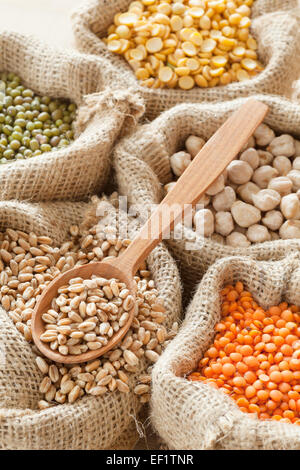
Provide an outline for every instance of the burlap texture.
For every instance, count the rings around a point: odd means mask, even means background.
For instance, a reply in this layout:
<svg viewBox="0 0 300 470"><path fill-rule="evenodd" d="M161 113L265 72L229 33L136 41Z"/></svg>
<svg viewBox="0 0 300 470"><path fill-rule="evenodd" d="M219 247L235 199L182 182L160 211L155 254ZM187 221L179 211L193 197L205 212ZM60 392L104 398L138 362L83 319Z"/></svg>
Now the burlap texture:
<svg viewBox="0 0 300 470"><path fill-rule="evenodd" d="M188 91L176 89L149 89L140 85L129 65L123 57L109 52L105 44L100 38L105 36L108 28L113 22L114 15L118 12L126 10L132 0L86 0L84 4L72 13L72 24L77 46L80 51L96 55L98 59L106 57L111 65L110 71L114 81L121 85L125 83L136 88L146 102L146 116L151 119L157 116L163 111L179 103L228 100L255 93L270 93L290 96L292 83L297 78L298 68L298 39L299 31L296 16L292 10L297 8L297 0L255 0L252 9L252 31L258 42L258 53L265 67L264 71L249 81L231 84L226 86L207 89L195 88Z"/></svg>
<svg viewBox="0 0 300 470"><path fill-rule="evenodd" d="M137 204L144 208L160 202L163 196L162 184L169 182L172 178L169 157L183 146L186 138L190 135L197 135L207 140L232 113L245 102L247 98L241 98L230 102L224 103L189 104L179 105L165 112L151 123L141 126L133 133L119 142L114 151L114 167L120 193L128 196L129 204ZM200 280L210 265L222 257L238 255L243 256L251 256L258 260L278 259L292 250L300 250L300 240L279 240L252 245L248 248L238 249L216 243L207 238L198 237L195 232L188 228L183 228L183 237L175 239L178 234L166 241L174 257L178 262L186 289L186 296L190 295L193 288ZM264 95L254 95L257 99L266 103L270 109L265 121L269 125L276 131L282 133L290 133L299 137L300 121L300 106L280 97L268 97Z"/></svg>
<svg viewBox="0 0 300 470"><path fill-rule="evenodd" d="M184 321L178 335L167 348L155 366L153 373L152 404L152 422L170 449L269 449L279 450L286 449L300 449L300 430L299 426L271 421L262 421L242 412L231 398L208 385L188 381L183 377L192 371L214 338L214 326L220 319L220 291L224 285L239 280L243 282L247 290L253 293L254 298L265 308L278 304L282 300L300 305L300 282L299 255L292 254L279 261L261 262L244 257L228 257L218 261L209 269L201 282L189 307Z"/></svg>
<svg viewBox="0 0 300 470"><path fill-rule="evenodd" d="M139 438L136 419L142 406L133 391L127 394L116 391L101 397L86 396L72 404L57 405L42 411L38 411L38 401L42 399L39 388L42 375L35 362L36 355L9 318L6 312L0 309L0 449L28 449L32 450L45 449L132 449ZM70 223L81 223L84 219L87 211L93 211L90 205L82 203L68 203L30 204L14 202L5 207L3 202L0 206L0 228L10 227L22 230L35 230L40 234L49 234L58 243L66 238L67 230ZM148 264L160 295L164 300L167 313L166 327L170 327L180 316L181 300L180 282L177 267L165 247L161 244L152 253L148 259ZM131 390L141 372L145 371L147 365L141 360L139 371L130 377L130 386ZM60 225L56 224L51 228L54 219L62 221ZM114 208L110 206L111 216L114 212Z"/></svg>
<svg viewBox="0 0 300 470"><path fill-rule="evenodd" d="M52 48L36 39L11 32L0 33L0 71L9 71L18 74L24 83L40 95L49 95L56 98L68 98L78 105L78 114L75 124L75 140L70 146L29 159L16 161L0 166L0 198L36 201L65 199L72 200L80 200L104 189L110 169L110 153L114 143L124 126L131 125L144 112L141 100L127 88L114 89L111 85L107 59L102 58L97 62L92 57L74 52Z"/></svg>

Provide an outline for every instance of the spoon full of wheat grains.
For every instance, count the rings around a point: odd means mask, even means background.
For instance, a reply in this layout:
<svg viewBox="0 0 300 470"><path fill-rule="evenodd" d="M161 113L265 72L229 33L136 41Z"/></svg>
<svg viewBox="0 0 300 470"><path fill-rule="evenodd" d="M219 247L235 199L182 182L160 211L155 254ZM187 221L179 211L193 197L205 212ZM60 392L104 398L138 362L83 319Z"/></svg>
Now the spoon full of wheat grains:
<svg viewBox="0 0 300 470"><path fill-rule="evenodd" d="M250 99L230 116L199 152L178 180L173 189L169 192L144 225L131 243L119 257L100 262L92 263L76 267L58 276L45 288L36 305L32 320L32 334L34 342L39 350L48 358L59 363L77 363L90 361L104 354L117 345L127 332L130 327L135 314L135 302L128 313L126 322L117 332L112 335L103 347L75 355L64 355L57 351L50 348L48 343L41 341L40 337L45 331L45 324L41 316L51 308L52 300L57 296L58 290L75 278L86 280L96 276L103 279L115 279L125 285L135 300L136 290L136 285L133 278L141 264L153 249L180 220L184 211L188 205L194 206L210 186L238 154L258 126L263 120L269 109L266 105L254 99Z"/></svg>

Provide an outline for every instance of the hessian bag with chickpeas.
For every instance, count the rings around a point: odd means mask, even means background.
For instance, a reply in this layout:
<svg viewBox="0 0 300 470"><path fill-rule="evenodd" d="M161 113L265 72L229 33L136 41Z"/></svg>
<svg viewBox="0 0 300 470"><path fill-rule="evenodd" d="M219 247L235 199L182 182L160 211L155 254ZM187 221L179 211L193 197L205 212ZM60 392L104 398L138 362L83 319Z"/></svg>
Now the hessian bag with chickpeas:
<svg viewBox="0 0 300 470"><path fill-rule="evenodd" d="M114 142L124 126L135 124L135 119L141 115L144 109L141 100L129 90L120 87L116 90L111 84L112 79L109 62L103 57L97 62L91 57L74 52L68 52L52 48L33 38L10 32L2 32L0 36L0 71L13 73L20 77L22 83L39 95L68 99L77 105L77 117L74 124L75 140L69 146L31 158L14 161L0 165L0 197L7 200L14 199L35 201L48 200L80 200L104 189L108 177L110 166L109 156Z"/></svg>
<svg viewBox="0 0 300 470"><path fill-rule="evenodd" d="M238 82L223 86L208 88L195 87L189 90L161 88L153 89L141 86L134 73L122 55L109 52L106 45L100 38L107 37L107 30L113 22L115 14L126 11L132 0L111 0L108 5L106 0L83 0L83 4L73 12L72 17L73 28L77 46L79 50L96 56L97 60L106 57L110 64L110 73L113 80L121 86L125 83L135 88L145 100L146 106L146 115L151 119L157 116L163 111L179 103L228 100L255 93L265 93L285 95L290 95L292 82L297 78L298 70L297 62L298 34L299 30L294 10L298 5L297 0L254 0L252 7L252 33L258 42L258 55L264 66L264 70L249 81Z"/></svg>
<svg viewBox="0 0 300 470"><path fill-rule="evenodd" d="M220 297L221 289L228 284L234 285L238 281L242 282L245 290L251 293L254 299L262 308L266 309L285 301L289 304L300 305L300 275L298 254L291 254L278 261L259 261L243 256L226 257L211 266L201 281L189 306L179 332L156 364L152 376L153 383L152 394L152 421L156 429L165 441L169 449L194 449L291 450L300 449L300 429L298 425L268 420L260 420L254 415L241 411L235 401L223 392L207 384L187 380L186 376L193 372L214 339L214 326L221 320Z"/></svg>
<svg viewBox="0 0 300 470"><path fill-rule="evenodd" d="M84 394L76 400L61 400L62 394L57 394L47 405L44 390L49 379L44 374L48 371L54 385L63 366L45 362L30 340L30 331L28 309L23 310L23 316L18 308L10 310L6 303L12 291L4 293L3 286L4 276L8 277L19 269L23 259L22 245L29 261L31 243L35 248L44 246L54 269L55 256L60 251L62 255L60 269L65 263L69 269L73 263L71 251L80 236L91 239L89 228L101 221L101 229L105 230L118 215L111 199L102 199L106 209L101 216L95 216L99 202L97 198L90 203L76 202L60 202L38 203L13 202L0 203L0 226L2 231L8 230L5 241L1 232L1 263L5 266L1 273L1 302L3 306L5 296L7 311L0 307L0 441L5 449L75 449L131 449L139 438L138 414L143 406L136 389L140 376L147 374L146 369L152 364L144 358L140 359L135 373L127 373L128 385L124 384L126 394L117 389L98 396ZM180 318L181 302L180 282L177 268L165 246L161 244L152 253L148 259L148 266L160 298L164 300L166 315L162 328L171 328L174 321ZM17 245L17 254L9 251ZM70 233L76 236L70 244ZM135 223L128 231L137 229ZM21 244L12 242L18 238ZM81 260L84 248L81 244ZM139 386L139 392L143 386L142 381ZM83 373L83 377L91 376Z"/></svg>
<svg viewBox="0 0 300 470"><path fill-rule="evenodd" d="M120 193L128 196L129 204L136 204L144 209L160 202L164 195L163 185L173 180L170 164L170 156L184 147L184 143L189 135L195 135L207 140L221 125L229 116L245 102L246 98L241 98L230 102L214 104L193 104L179 105L165 112L161 116L149 123L139 127L136 131L119 142L114 151L114 167ZM260 243L254 243L247 247L234 247L219 243L210 238L204 238L198 235L194 229L179 226L174 235L167 240L168 245L174 257L179 263L184 285L187 289L186 295L190 295L195 284L200 281L209 266L222 257L237 255L242 256L251 256L258 260L279 259L292 250L300 250L300 240L294 239L267 241ZM300 121L300 106L280 97L268 97L258 94L255 98L264 102L270 107L264 122L271 127L277 135L288 134L298 136Z"/></svg>

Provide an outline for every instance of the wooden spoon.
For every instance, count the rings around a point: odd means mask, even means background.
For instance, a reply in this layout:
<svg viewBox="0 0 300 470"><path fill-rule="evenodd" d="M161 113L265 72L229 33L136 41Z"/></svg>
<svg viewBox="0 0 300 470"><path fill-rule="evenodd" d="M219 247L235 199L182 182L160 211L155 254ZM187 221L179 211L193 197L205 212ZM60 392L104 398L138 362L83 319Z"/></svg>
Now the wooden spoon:
<svg viewBox="0 0 300 470"><path fill-rule="evenodd" d="M36 305L32 320L32 333L34 342L40 351L51 360L61 363L77 363L89 361L102 355L118 344L130 327L135 313L135 306L130 312L127 323L109 340L107 345L101 348L78 355L71 355L65 356L53 350L39 339L45 329L42 316L50 307L52 299L57 295L58 288L67 284L70 279L77 277L88 279L95 275L109 279L114 278L125 283L135 298L135 284L133 277L141 264L153 249L161 240L166 232L173 228L181 217L186 205L195 205L210 186L236 156L246 143L257 127L263 120L268 110L267 105L250 98L239 110L232 114L204 146L178 180L176 184L156 209L126 250L117 258L75 267L57 277L45 288Z"/></svg>

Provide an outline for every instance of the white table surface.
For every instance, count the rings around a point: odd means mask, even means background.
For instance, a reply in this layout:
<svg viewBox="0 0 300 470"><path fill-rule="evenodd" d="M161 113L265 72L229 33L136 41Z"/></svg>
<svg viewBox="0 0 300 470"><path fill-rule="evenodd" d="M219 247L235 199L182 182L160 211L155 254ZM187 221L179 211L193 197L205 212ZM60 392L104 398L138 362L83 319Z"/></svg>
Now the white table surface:
<svg viewBox="0 0 300 470"><path fill-rule="evenodd" d="M0 0L0 31L7 30L12 30L27 34L32 34L52 45L70 48L74 47L74 43L70 19L70 14L73 9L84 2L84 0Z"/></svg>

